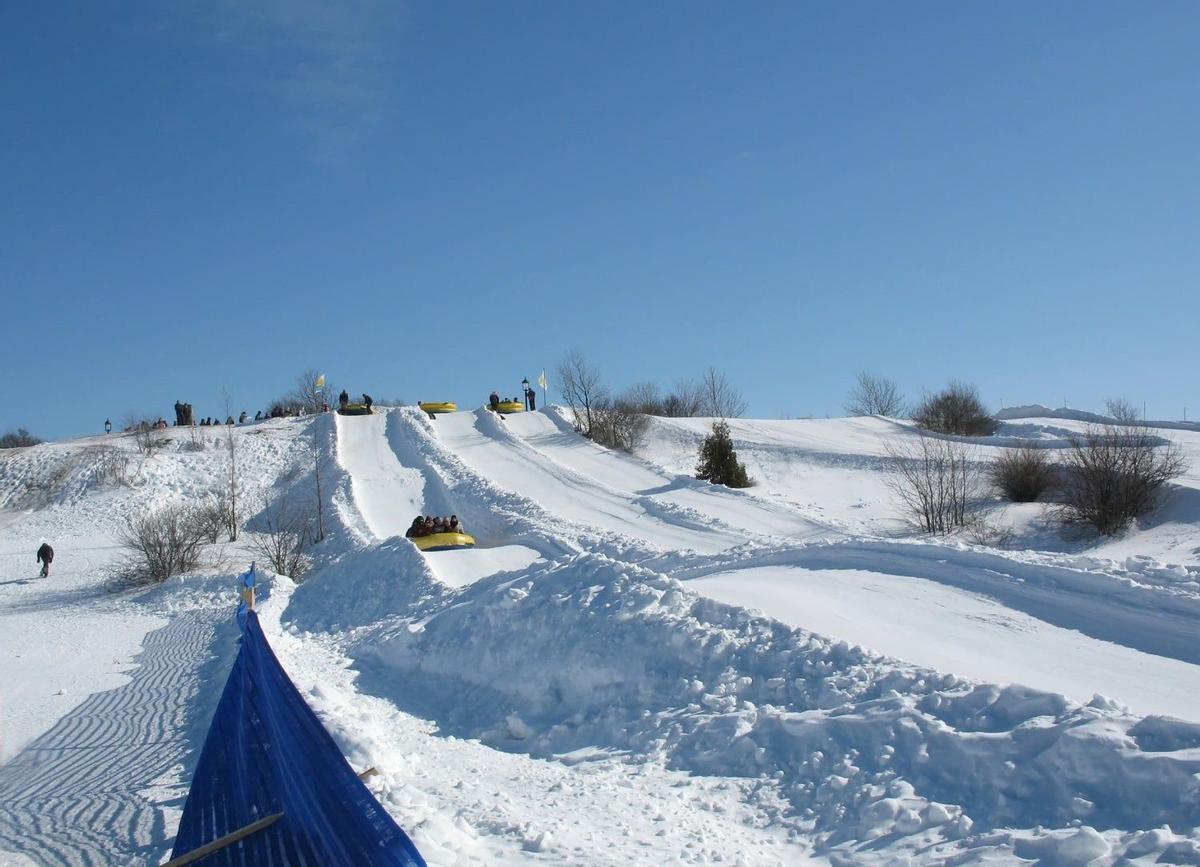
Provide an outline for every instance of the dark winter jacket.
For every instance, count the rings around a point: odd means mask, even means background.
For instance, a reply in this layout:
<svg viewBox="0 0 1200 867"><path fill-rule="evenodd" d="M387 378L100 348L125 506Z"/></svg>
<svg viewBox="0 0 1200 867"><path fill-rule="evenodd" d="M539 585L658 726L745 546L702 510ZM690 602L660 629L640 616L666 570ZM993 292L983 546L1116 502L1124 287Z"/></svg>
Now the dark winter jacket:
<svg viewBox="0 0 1200 867"><path fill-rule="evenodd" d="M54 557L54 552L52 547L47 543L43 543L36 552L36 562L44 562L48 564L52 562Z"/></svg>

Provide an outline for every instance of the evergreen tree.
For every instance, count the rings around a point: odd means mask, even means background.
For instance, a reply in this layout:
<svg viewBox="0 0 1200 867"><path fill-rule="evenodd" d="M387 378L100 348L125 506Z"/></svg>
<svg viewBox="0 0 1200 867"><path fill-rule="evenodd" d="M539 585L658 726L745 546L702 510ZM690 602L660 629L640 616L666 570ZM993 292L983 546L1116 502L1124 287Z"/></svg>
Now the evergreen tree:
<svg viewBox="0 0 1200 867"><path fill-rule="evenodd" d="M752 485L744 465L738 461L731 439L727 422L722 419L714 422L712 434L706 437L701 444L699 452L699 463L697 467L697 477L717 484L721 484L734 488L744 488Z"/></svg>

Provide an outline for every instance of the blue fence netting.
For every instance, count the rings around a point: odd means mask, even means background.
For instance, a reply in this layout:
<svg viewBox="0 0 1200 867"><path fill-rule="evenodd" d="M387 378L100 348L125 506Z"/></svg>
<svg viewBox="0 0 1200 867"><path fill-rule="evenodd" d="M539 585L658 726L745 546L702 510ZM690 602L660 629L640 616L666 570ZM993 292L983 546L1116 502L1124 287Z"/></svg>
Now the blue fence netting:
<svg viewBox="0 0 1200 867"><path fill-rule="evenodd" d="M217 707L195 771L171 857L179 857L269 816L283 814L275 823L194 862L200 865L344 865L424 867L425 863L413 843L368 790L283 670L262 632L256 612L243 602L237 614L241 632L240 648ZM239 579L243 588L254 588L254 566Z"/></svg>

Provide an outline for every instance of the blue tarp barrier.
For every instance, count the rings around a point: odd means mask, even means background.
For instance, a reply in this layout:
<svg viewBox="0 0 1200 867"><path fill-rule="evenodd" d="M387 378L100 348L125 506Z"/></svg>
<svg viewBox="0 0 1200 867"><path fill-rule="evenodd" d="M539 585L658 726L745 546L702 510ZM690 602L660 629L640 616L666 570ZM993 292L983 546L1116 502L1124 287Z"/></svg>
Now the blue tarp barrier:
<svg viewBox="0 0 1200 867"><path fill-rule="evenodd" d="M398 867L424 867L425 863L413 843L370 793L285 673L263 635L256 613L242 604L237 613L242 632L240 650L222 694L198 762L177 835L172 857L180 856L268 816L282 812L283 817L270 826L195 862L202 867L213 865L394 865ZM239 579L244 587L254 587L254 567Z"/></svg>

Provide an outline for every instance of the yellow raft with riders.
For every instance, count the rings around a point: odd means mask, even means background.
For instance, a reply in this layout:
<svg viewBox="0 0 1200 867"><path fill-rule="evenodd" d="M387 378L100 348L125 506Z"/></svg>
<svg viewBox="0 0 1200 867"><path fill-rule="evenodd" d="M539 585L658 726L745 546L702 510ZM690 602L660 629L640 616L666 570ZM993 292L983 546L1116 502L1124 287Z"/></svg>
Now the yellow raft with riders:
<svg viewBox="0 0 1200 867"><path fill-rule="evenodd" d="M516 401L502 401L490 405L490 408L499 413L504 414L512 414L524 411L524 403Z"/></svg>
<svg viewBox="0 0 1200 867"><path fill-rule="evenodd" d="M422 551L440 551L475 547L475 539L469 534L458 532L443 532L423 536L409 537L414 544Z"/></svg>
<svg viewBox="0 0 1200 867"><path fill-rule="evenodd" d="M457 411L457 404L453 402L419 402L418 405L420 409L428 414L436 414L453 413Z"/></svg>

